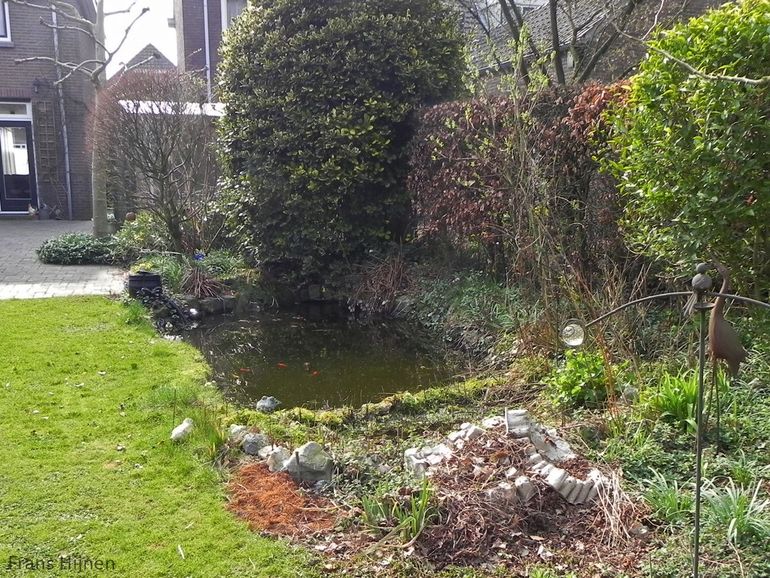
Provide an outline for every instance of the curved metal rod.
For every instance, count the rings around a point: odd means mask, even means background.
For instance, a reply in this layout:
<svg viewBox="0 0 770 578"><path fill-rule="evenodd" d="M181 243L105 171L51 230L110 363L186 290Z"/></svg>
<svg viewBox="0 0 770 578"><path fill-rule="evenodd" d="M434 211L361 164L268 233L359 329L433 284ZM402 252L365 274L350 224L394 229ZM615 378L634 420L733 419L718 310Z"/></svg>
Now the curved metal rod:
<svg viewBox="0 0 770 578"><path fill-rule="evenodd" d="M724 297L729 299L741 301L747 303L764 307L770 309L770 304L764 302L749 298L737 295L731 294L727 294L712 292L708 292L704 293L708 296L717 297Z"/></svg>
<svg viewBox="0 0 770 578"><path fill-rule="evenodd" d="M649 296L631 301L620 306L587 323L584 327L587 328L633 305L659 298L664 298L676 296L688 296L692 295L692 291L680 291L678 292L671 292Z"/></svg>
<svg viewBox="0 0 770 578"><path fill-rule="evenodd" d="M644 302L660 298L666 298L676 296L691 296L693 291L672 292L649 296L631 301L616 308L587 323L584 327L587 328L631 306ZM760 301L738 295L714 292L706 292L705 295L712 297L722 297L764 307L770 309L770 304Z"/></svg>

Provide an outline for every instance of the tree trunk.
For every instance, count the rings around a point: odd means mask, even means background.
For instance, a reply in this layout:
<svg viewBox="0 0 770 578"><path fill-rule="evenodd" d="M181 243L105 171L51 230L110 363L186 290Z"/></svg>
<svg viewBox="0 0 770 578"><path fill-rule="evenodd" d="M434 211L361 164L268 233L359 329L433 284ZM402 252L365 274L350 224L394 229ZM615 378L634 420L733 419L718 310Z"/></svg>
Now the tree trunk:
<svg viewBox="0 0 770 578"><path fill-rule="evenodd" d="M549 10L551 33L554 68L557 80L558 83L563 86L566 85L565 75L561 58L561 45L559 34L557 16L557 0L549 0Z"/></svg>
<svg viewBox="0 0 770 578"><path fill-rule="evenodd" d="M93 131L92 147L92 176L91 180L92 192L93 232L94 237L104 237L110 234L107 211L106 177L104 164L99 156L100 148L96 131ZM105 40L104 19L104 0L96 0L97 14L94 32L97 40L95 58L100 61L104 61L105 57L104 44ZM99 75L91 79L95 89L94 104L94 115L98 118L99 98L104 79Z"/></svg>

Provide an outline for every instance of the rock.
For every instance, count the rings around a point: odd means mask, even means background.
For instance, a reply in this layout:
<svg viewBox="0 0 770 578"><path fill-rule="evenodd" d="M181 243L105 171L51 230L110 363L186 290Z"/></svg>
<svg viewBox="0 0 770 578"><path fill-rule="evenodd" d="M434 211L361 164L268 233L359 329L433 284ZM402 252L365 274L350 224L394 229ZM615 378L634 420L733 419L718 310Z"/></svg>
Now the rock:
<svg viewBox="0 0 770 578"><path fill-rule="evenodd" d="M520 476L514 480L514 484L518 496L521 501L525 503L529 501L535 494L537 490L535 486L527 476Z"/></svg>
<svg viewBox="0 0 770 578"><path fill-rule="evenodd" d="M270 446L270 440L266 435L259 433L248 433L243 438L241 446L244 453L253 456L258 456L261 449Z"/></svg>
<svg viewBox="0 0 770 578"><path fill-rule="evenodd" d="M188 437L192 430L193 426L193 422L191 418L185 418L182 423L175 427L172 431L170 436L172 441L177 442L181 441L187 437Z"/></svg>
<svg viewBox="0 0 770 578"><path fill-rule="evenodd" d="M427 472L428 464L424 457L422 452L416 448L410 448L404 451L404 464L405 470L419 479L423 478Z"/></svg>
<svg viewBox="0 0 770 578"><path fill-rule="evenodd" d="M443 458L447 459L453 455L452 451L446 444L440 443L433 447L430 453L433 455L438 455Z"/></svg>
<svg viewBox="0 0 770 578"><path fill-rule="evenodd" d="M267 460L271 454L277 447L272 445L267 445L258 450L257 455L260 459Z"/></svg>
<svg viewBox="0 0 770 578"><path fill-rule="evenodd" d="M229 434L228 438L230 442L235 443L240 443L243 438L248 432L248 427L244 425L232 424L229 429Z"/></svg>
<svg viewBox="0 0 770 578"><path fill-rule="evenodd" d="M296 450L285 463L285 470L300 481L310 481L315 482L321 480L331 480L334 466L333 461L331 458L317 442L308 442Z"/></svg>
<svg viewBox="0 0 770 578"><path fill-rule="evenodd" d="M275 411L281 402L272 396L264 396L257 402L256 407L257 411L268 413Z"/></svg>
<svg viewBox="0 0 770 578"><path fill-rule="evenodd" d="M266 461L268 467L271 472L282 471L285 469L286 461L291 457L291 452L286 448L280 446L271 449L267 456Z"/></svg>

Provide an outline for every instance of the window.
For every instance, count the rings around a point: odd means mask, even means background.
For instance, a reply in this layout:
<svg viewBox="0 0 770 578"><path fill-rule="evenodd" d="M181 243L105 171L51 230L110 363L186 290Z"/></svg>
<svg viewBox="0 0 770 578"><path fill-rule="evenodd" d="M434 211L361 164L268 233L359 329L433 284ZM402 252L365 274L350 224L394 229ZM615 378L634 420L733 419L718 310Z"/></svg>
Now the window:
<svg viewBox="0 0 770 578"><path fill-rule="evenodd" d="M222 26L223 30L229 27L231 21L241 13L247 7L247 0L221 0L222 12Z"/></svg>
<svg viewBox="0 0 770 578"><path fill-rule="evenodd" d="M10 41L9 12L8 3L3 0L0 0L0 42L6 41Z"/></svg>

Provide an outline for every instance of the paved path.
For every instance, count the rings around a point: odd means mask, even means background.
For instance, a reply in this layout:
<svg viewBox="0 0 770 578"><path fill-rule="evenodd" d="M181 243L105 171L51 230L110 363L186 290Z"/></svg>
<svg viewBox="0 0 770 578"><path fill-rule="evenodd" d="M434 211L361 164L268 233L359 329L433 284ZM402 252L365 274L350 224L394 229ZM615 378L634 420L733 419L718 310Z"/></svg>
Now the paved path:
<svg viewBox="0 0 770 578"><path fill-rule="evenodd" d="M60 296L83 295L116 294L122 292L124 285L124 272L114 267L90 265L86 266L64 266L43 264L38 260L35 250L46 240L68 232L90 232L92 223L83 221L23 220L0 220L0 299L27 299Z"/></svg>

